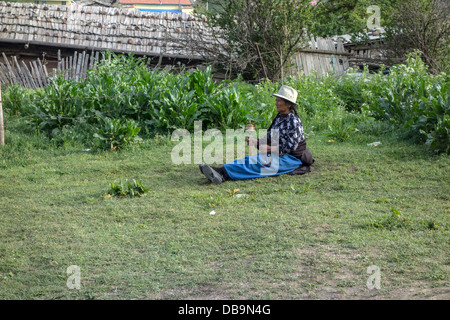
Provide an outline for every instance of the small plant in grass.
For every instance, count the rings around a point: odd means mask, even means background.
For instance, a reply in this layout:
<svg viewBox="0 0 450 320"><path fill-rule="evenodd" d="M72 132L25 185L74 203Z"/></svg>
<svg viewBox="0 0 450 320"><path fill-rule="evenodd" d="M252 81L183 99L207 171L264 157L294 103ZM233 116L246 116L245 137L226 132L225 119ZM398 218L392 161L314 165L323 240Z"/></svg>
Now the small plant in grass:
<svg viewBox="0 0 450 320"><path fill-rule="evenodd" d="M299 188L295 188L295 187L291 185L291 190L292 190L296 193L301 194L305 193L309 191L317 188L317 186L306 185L302 186Z"/></svg>
<svg viewBox="0 0 450 320"><path fill-rule="evenodd" d="M422 222L422 223L427 229L432 230L438 230L439 228L439 224L432 220L425 220L423 221Z"/></svg>
<svg viewBox="0 0 450 320"><path fill-rule="evenodd" d="M131 182L127 180L124 185L123 183L117 184L111 182L110 189L105 197L113 197L111 196L120 197L140 197L145 195L149 190L149 188L145 187L141 181L136 181L134 178Z"/></svg>
<svg viewBox="0 0 450 320"><path fill-rule="evenodd" d="M392 230L400 228L406 227L407 223L407 221L405 217L401 214L401 212L394 207L391 207L391 213L388 217L381 219L380 219L373 221L369 221L366 223L369 227L385 229Z"/></svg>

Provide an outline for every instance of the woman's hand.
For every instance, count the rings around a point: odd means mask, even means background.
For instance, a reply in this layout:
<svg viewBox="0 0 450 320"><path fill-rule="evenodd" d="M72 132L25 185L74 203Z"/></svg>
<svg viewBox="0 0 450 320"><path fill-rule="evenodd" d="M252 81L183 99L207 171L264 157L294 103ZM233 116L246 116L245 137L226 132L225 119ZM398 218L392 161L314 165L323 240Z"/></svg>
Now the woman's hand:
<svg viewBox="0 0 450 320"><path fill-rule="evenodd" d="M259 150L262 155L265 155L273 153L278 153L278 147L276 146L272 146L264 144L262 146L260 143L259 148Z"/></svg>
<svg viewBox="0 0 450 320"><path fill-rule="evenodd" d="M266 155L271 152L271 146L264 144L259 146L259 150L262 155Z"/></svg>

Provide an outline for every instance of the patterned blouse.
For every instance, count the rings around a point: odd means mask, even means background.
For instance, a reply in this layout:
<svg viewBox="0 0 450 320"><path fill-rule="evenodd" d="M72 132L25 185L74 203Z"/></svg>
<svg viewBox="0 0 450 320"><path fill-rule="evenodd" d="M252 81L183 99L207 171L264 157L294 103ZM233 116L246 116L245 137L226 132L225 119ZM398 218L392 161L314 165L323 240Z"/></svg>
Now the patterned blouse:
<svg viewBox="0 0 450 320"><path fill-rule="evenodd" d="M268 130L266 137L258 139L258 147L260 142L263 142L264 144L271 145L271 140L272 134L275 134L274 138L276 139L276 131L271 130L278 130L278 134L279 140L278 144L279 156L290 153L294 152L297 148L300 142L305 140L303 126L300 118L295 113L283 114L279 113L274 119L271 125Z"/></svg>

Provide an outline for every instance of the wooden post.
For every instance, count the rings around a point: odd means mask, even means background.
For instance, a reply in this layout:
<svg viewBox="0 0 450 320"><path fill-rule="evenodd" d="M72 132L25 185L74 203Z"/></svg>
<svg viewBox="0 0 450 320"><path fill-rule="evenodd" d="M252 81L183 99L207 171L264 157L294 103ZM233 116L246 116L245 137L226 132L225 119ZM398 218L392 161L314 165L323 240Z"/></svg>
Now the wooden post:
<svg viewBox="0 0 450 320"><path fill-rule="evenodd" d="M45 71L41 62L39 58L37 58L39 75L42 77L42 82L44 86L47 86L47 78L46 71Z"/></svg>
<svg viewBox="0 0 450 320"><path fill-rule="evenodd" d="M0 84L0 146L4 146L5 145L4 130L4 126L3 111L2 104L1 87L1 82Z"/></svg>
<svg viewBox="0 0 450 320"><path fill-rule="evenodd" d="M17 71L17 74L20 81L19 84L24 86L27 87L27 83L20 67L17 60L16 56L13 56L13 60L15 67Z"/></svg>
<svg viewBox="0 0 450 320"><path fill-rule="evenodd" d="M29 85L30 85L30 88L36 88L33 78L24 61L22 59L21 63Z"/></svg>
<svg viewBox="0 0 450 320"><path fill-rule="evenodd" d="M60 75L62 70L61 61L61 51L62 50L58 49L57 56L57 62L58 60L57 67L57 72L58 76Z"/></svg>
<svg viewBox="0 0 450 320"><path fill-rule="evenodd" d="M38 87L44 87L40 73L39 73L36 61L32 61L31 63L30 61L30 66L32 62L34 68L33 71L36 77L38 85L40 86Z"/></svg>
<svg viewBox="0 0 450 320"><path fill-rule="evenodd" d="M2 52L3 57L5 61L7 68L8 69L11 81L11 84L18 84L18 81L16 81L15 75L9 62L9 61L4 52Z"/></svg>

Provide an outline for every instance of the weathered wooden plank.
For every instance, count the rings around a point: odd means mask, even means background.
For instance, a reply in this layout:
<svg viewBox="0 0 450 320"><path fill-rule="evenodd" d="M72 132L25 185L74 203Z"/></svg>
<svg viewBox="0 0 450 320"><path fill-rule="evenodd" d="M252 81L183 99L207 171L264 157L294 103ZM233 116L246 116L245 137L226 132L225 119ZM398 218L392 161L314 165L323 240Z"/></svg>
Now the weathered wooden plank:
<svg viewBox="0 0 450 320"><path fill-rule="evenodd" d="M8 69L11 81L11 84L17 83L18 81L15 77L15 75L7 57L6 56L4 52L2 52L3 57L5 61L7 68Z"/></svg>
<svg viewBox="0 0 450 320"><path fill-rule="evenodd" d="M69 57L66 56L64 59L64 79L66 80L68 79L69 67L70 69L69 64Z"/></svg>
<svg viewBox="0 0 450 320"><path fill-rule="evenodd" d="M47 65L46 64L42 64L42 69L43 67L44 74L46 78L46 80L49 78L49 74L47 69Z"/></svg>
<svg viewBox="0 0 450 320"><path fill-rule="evenodd" d="M15 67L16 73L18 76L19 80L19 84L26 87L27 86L28 86L27 82L23 74L19 64L18 63L16 56L13 56L14 65Z"/></svg>
<svg viewBox="0 0 450 320"><path fill-rule="evenodd" d="M7 66L0 62L0 69L3 70L3 75L5 82L3 83L8 84L13 84L13 82L11 78L11 76L7 67Z"/></svg>
<svg viewBox="0 0 450 320"><path fill-rule="evenodd" d="M58 63L57 64L57 69L58 75L61 71L61 51L62 50L58 49L57 56Z"/></svg>
<svg viewBox="0 0 450 320"><path fill-rule="evenodd" d="M11 83L9 78L8 73L9 73L7 68L4 64L0 62L0 82L3 84L9 84Z"/></svg>
<svg viewBox="0 0 450 320"><path fill-rule="evenodd" d="M40 59L38 58L37 57L38 69L40 75L41 75L44 86L47 86L47 76L46 71L43 67Z"/></svg>
<svg viewBox="0 0 450 320"><path fill-rule="evenodd" d="M81 70L81 66L83 62L83 54L81 53L80 52L77 56L76 70L75 77L75 81L79 81L80 77Z"/></svg>
<svg viewBox="0 0 450 320"><path fill-rule="evenodd" d="M312 38L311 40L310 49L315 50L316 50L316 42L315 38Z"/></svg>
<svg viewBox="0 0 450 320"><path fill-rule="evenodd" d="M95 58L94 54L94 50L92 50L90 58L89 67L89 69L93 69L94 68Z"/></svg>
<svg viewBox="0 0 450 320"><path fill-rule="evenodd" d="M341 53L345 52L345 51L342 39L339 38L337 41L337 52Z"/></svg>
<svg viewBox="0 0 450 320"><path fill-rule="evenodd" d="M65 65L64 63L65 59L63 58L61 58L61 68L59 72L58 71L58 76L61 76L65 70Z"/></svg>
<svg viewBox="0 0 450 320"><path fill-rule="evenodd" d="M44 87L44 85L42 81L42 79L38 70L38 67L36 61L32 61L33 69L33 71L35 78L37 81L40 87Z"/></svg>
<svg viewBox="0 0 450 320"><path fill-rule="evenodd" d="M306 67L307 75L311 75L314 68L313 63L313 55L309 54L307 54L306 56L305 54L306 63Z"/></svg>
<svg viewBox="0 0 450 320"><path fill-rule="evenodd" d="M36 86L34 82L30 72L27 67L24 61L22 59L21 63L22 65L22 69L26 75L28 82L30 88L36 88Z"/></svg>
<svg viewBox="0 0 450 320"><path fill-rule="evenodd" d="M68 74L66 79L73 78L73 74L72 76L73 70L73 56L69 56L69 60L68 63L69 61L68 70Z"/></svg>
<svg viewBox="0 0 450 320"><path fill-rule="evenodd" d="M89 54L85 52L84 63L83 61L82 70L82 79L85 79L87 74L87 72L89 65L89 60L90 56Z"/></svg>
<svg viewBox="0 0 450 320"><path fill-rule="evenodd" d="M75 53L74 52L72 63L73 61L72 68L72 74L71 78L75 79L76 77L77 66L78 60L78 53L76 50Z"/></svg>

